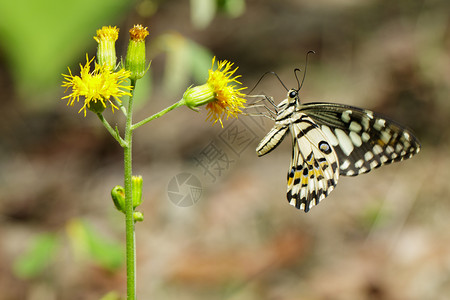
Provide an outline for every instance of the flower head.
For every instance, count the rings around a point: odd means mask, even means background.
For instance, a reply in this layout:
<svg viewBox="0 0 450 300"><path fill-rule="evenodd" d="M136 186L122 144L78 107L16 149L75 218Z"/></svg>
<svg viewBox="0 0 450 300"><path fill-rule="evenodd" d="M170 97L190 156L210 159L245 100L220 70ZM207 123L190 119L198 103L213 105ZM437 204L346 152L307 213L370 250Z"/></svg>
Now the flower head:
<svg viewBox="0 0 450 300"><path fill-rule="evenodd" d="M107 26L103 26L101 29L97 30L97 36L94 37L98 44L97 53L97 58L98 62L101 66L105 65L113 69L115 68L116 64L116 58L115 43L118 38L119 29L115 27Z"/></svg>
<svg viewBox="0 0 450 300"><path fill-rule="evenodd" d="M141 25L134 25L134 27L129 31L130 35L130 39L129 43L126 57L125 62L126 69L131 72L130 79L136 80L142 78L145 74L148 69L146 65L145 44L145 39L149 33L146 26L145 28Z"/></svg>
<svg viewBox="0 0 450 300"><path fill-rule="evenodd" d="M145 39L149 34L149 33L146 26L145 29L142 25L139 24L135 25L134 25L132 29L129 30L130 35L130 39L134 41L144 41Z"/></svg>
<svg viewBox="0 0 450 300"><path fill-rule="evenodd" d="M239 88L233 83L242 84L237 80L240 76L238 75L234 76L234 74L238 68L232 69L233 63L229 62L225 60L217 62L217 69L214 71L215 57L212 60L212 66L209 72L207 83L200 86L190 87L183 96L187 106L193 108L206 104L206 109L209 110L206 120L212 120L214 125L218 120L223 128L222 118L226 117L227 120L230 116L237 118L237 115L242 112L241 108L243 108L246 101L243 97L246 96L240 91L246 88L244 87Z"/></svg>
<svg viewBox="0 0 450 300"><path fill-rule="evenodd" d="M83 107L78 112L84 111L84 115L86 116L86 108L98 113L102 112L106 107L108 103L111 106L112 110L119 108L112 102L113 99L120 103L121 103L120 97L126 95L131 96L130 91L132 87L123 84L130 75L130 72L122 69L114 73L108 66L95 63L95 67L93 71L90 71L90 65L93 59L89 60L86 55L86 63L84 66L80 64L80 76L73 75L69 67L69 75L62 74L65 80L61 86L72 89L72 93L62 98L63 99L68 99L68 105L74 106L75 101L78 102L81 96L85 99Z"/></svg>

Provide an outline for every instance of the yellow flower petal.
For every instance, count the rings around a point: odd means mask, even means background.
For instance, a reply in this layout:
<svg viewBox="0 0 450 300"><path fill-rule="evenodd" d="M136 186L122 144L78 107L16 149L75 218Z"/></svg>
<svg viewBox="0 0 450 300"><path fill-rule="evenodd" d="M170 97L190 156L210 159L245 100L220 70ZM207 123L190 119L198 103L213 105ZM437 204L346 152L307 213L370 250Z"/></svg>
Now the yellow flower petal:
<svg viewBox="0 0 450 300"><path fill-rule="evenodd" d="M70 87L73 91L68 95L61 99L68 99L68 105L73 106L75 102L79 101L80 97L84 97L84 104L79 112L84 111L84 115L86 116L86 108L90 108L92 104L97 104L99 101L105 109L109 104L113 110L119 108L112 102L112 98L121 103L120 97L126 95L131 96L129 91L133 88L123 84L130 75L130 72L123 69L116 72L114 72L108 67L95 63L95 68L91 73L90 69L90 65L93 59L89 60L86 55L86 63L84 66L80 64L80 76L74 76L69 68L69 74L63 74L64 80L62 86L66 88L66 92Z"/></svg>
<svg viewBox="0 0 450 300"><path fill-rule="evenodd" d="M209 71L209 77L206 83L211 86L215 93L215 100L208 103L206 107L209 111L207 116L207 120L212 120L214 125L218 120L223 128L222 118L226 117L227 120L230 116L237 118L238 114L242 112L241 108L245 107L246 100L244 99L245 95L241 92L245 87L238 88L233 83L242 84L237 80L240 76L238 75L234 76L234 75L238 68L231 69L234 64L225 60L217 62L217 69L214 71L215 56L212 61L212 67Z"/></svg>

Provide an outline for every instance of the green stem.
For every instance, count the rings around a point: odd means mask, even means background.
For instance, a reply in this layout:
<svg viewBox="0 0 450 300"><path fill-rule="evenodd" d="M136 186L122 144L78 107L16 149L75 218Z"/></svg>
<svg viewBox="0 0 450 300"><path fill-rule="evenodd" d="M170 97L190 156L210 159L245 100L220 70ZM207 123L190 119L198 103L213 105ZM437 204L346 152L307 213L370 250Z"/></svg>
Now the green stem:
<svg viewBox="0 0 450 300"><path fill-rule="evenodd" d="M120 136L118 130L117 131L117 127L115 131L108 122L103 116L101 113L97 113L98 118L99 118L104 126L108 131L118 142L122 147L125 147L126 143Z"/></svg>
<svg viewBox="0 0 450 300"><path fill-rule="evenodd" d="M127 300L136 300L136 262L135 239L133 212L132 191L132 130L132 121L134 90L135 90L136 80L132 80L130 85L134 88L131 90L132 95L129 99L125 129L124 163L124 180L125 192L126 238L126 252L127 274Z"/></svg>
<svg viewBox="0 0 450 300"><path fill-rule="evenodd" d="M158 118L172 110L183 105L185 105L185 101L186 100L182 99L181 100L155 114L133 125L132 126L132 130L133 130L157 118Z"/></svg>
<svg viewBox="0 0 450 300"><path fill-rule="evenodd" d="M125 199L125 207L126 243L126 253L127 275L127 300L136 300L136 265L135 222L133 216L132 181L132 136L133 130L155 119L180 106L185 105L184 99L180 100L169 107L138 123L133 125L132 121L134 92L136 84L136 80L131 80L131 86L133 87L126 112L125 136L123 140L116 129L116 132L103 117L101 114L98 114L99 118L108 130L119 142L124 149L124 177Z"/></svg>
<svg viewBox="0 0 450 300"><path fill-rule="evenodd" d="M118 106L120 110L121 110L125 117L127 116L127 112L125 108L121 102L117 101L116 102L116 103Z"/></svg>

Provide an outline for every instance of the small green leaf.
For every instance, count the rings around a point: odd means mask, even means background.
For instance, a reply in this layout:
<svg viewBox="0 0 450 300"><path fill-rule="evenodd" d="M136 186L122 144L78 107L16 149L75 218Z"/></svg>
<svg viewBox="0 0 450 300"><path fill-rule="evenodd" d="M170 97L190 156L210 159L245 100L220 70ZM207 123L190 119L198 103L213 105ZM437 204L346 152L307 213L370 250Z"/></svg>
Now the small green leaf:
<svg viewBox="0 0 450 300"><path fill-rule="evenodd" d="M245 1L246 0L219 0L219 9L231 17L238 17L242 15L245 11L246 6Z"/></svg>
<svg viewBox="0 0 450 300"><path fill-rule="evenodd" d="M16 259L13 265L13 271L15 275L21 278L31 278L36 276L40 273L54 260L55 254L58 248L59 244L59 240L55 234L46 233L37 236L28 250Z"/></svg>
<svg viewBox="0 0 450 300"><path fill-rule="evenodd" d="M76 254L89 258L102 267L108 270L112 271L116 270L122 266L124 262L124 250L121 244L107 239L95 230L88 222L76 219L71 221L67 226L68 235L72 242L72 246Z"/></svg>

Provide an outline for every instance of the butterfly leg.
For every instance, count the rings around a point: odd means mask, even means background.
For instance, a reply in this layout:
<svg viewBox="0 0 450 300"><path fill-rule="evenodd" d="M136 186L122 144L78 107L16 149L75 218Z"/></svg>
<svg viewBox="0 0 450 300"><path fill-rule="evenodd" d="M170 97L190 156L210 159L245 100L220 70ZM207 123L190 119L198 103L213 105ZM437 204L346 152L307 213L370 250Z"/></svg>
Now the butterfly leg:
<svg viewBox="0 0 450 300"><path fill-rule="evenodd" d="M272 100L269 97L265 96L256 96L259 97L264 97L264 99L260 99L250 104L245 108L248 109L254 109L257 111L255 112L246 112L242 113L245 115L252 116L265 117L274 120L277 114L276 110L274 110L269 107L264 103L262 103L268 99L269 103L273 104Z"/></svg>

